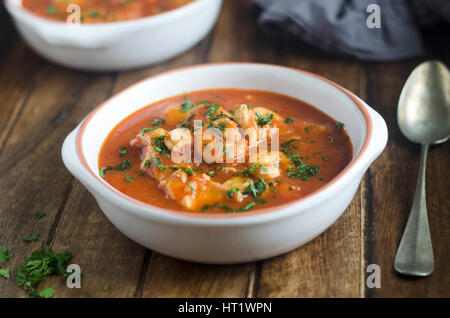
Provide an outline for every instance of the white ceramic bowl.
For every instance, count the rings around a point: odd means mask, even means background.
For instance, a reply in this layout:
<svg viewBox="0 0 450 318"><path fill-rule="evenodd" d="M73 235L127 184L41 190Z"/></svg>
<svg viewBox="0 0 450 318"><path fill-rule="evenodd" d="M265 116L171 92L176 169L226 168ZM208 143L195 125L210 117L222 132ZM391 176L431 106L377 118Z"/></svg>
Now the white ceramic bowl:
<svg viewBox="0 0 450 318"><path fill-rule="evenodd" d="M62 22L56 22L40 17L22 7L22 0L6 0L5 4L23 38L34 50L51 61L70 67L91 71L111 71L135 68L160 62L171 58L189 49L206 36L216 22L223 0L197 0L189 4L174 10L154 16L134 20L119 22L95 24L68 25Z"/></svg>
<svg viewBox="0 0 450 318"><path fill-rule="evenodd" d="M62 150L62 157L67 168L94 196L102 210L115 226L128 237L149 248L170 256L186 260L208 263L236 263L258 260L284 253L304 244L324 231L342 214L351 201L366 170L384 148L387 141L387 127L381 116L359 99L341 87L319 76L298 70L274 65L243 63L226 63L199 65L180 69L151 77L125 90L98 107L66 138ZM179 212L168 210L145 204L123 194L111 186L98 175L98 159L100 147L111 130L123 119L132 113L152 103L171 96L193 91L213 88L237 88L266 90L283 94L306 101L344 124L354 145L354 154L351 163L337 176L317 191L304 198L272 208L234 214L215 214Z"/></svg>

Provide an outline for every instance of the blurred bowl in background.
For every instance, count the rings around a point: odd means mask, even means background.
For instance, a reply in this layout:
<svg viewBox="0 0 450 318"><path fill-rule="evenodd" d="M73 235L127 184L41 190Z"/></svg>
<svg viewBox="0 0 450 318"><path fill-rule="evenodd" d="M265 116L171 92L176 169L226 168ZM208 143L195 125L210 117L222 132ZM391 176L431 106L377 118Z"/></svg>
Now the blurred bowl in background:
<svg viewBox="0 0 450 318"><path fill-rule="evenodd" d="M210 32L216 21L222 4L222 0L197 0L180 8L153 16L126 21L90 24L72 25L43 18L25 9L22 5L22 0L6 0L5 5L24 40L37 52L44 57L56 63L73 68L91 71L115 71L136 68L161 62L177 56L195 45Z"/></svg>

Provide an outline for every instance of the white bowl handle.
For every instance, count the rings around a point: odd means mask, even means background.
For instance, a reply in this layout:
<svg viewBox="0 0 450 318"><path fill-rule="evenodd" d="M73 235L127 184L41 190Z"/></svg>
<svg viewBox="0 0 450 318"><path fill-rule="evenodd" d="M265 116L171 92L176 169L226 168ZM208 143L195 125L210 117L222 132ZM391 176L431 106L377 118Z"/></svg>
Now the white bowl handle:
<svg viewBox="0 0 450 318"><path fill-rule="evenodd" d="M368 151L369 165L381 154L385 147L387 143L388 137L388 132L386 123L380 114L379 114L374 110L370 107L365 104L366 107L370 115L372 122L372 137L369 142Z"/></svg>

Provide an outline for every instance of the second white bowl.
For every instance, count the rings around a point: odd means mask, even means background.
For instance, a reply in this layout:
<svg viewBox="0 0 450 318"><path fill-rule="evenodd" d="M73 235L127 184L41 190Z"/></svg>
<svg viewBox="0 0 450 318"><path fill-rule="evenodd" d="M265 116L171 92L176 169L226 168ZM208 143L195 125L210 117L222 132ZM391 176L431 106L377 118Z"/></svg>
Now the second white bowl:
<svg viewBox="0 0 450 318"><path fill-rule="evenodd" d="M45 19L34 14L23 8L21 0L6 0L5 4L23 38L39 54L56 63L66 66L89 71L114 71L135 68L157 63L171 58L189 49L205 37L216 22L223 0L197 0L189 4L174 10L154 16L134 20L119 22L94 24L70 25Z"/></svg>

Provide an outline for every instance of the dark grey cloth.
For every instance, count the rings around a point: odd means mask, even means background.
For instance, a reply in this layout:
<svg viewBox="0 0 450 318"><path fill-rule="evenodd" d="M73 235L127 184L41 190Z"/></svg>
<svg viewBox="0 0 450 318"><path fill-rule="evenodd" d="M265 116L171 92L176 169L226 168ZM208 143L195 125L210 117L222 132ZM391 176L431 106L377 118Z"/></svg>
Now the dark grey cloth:
<svg viewBox="0 0 450 318"><path fill-rule="evenodd" d="M258 24L267 32L273 35L294 38L327 52L342 54L365 60L382 61L395 60L423 55L424 49L420 29L425 26L429 26L442 21L450 22L450 0L316 0L253 0L254 5L259 9ZM371 4L377 4L381 10L381 28L368 28L366 22L369 15L366 8Z"/></svg>

